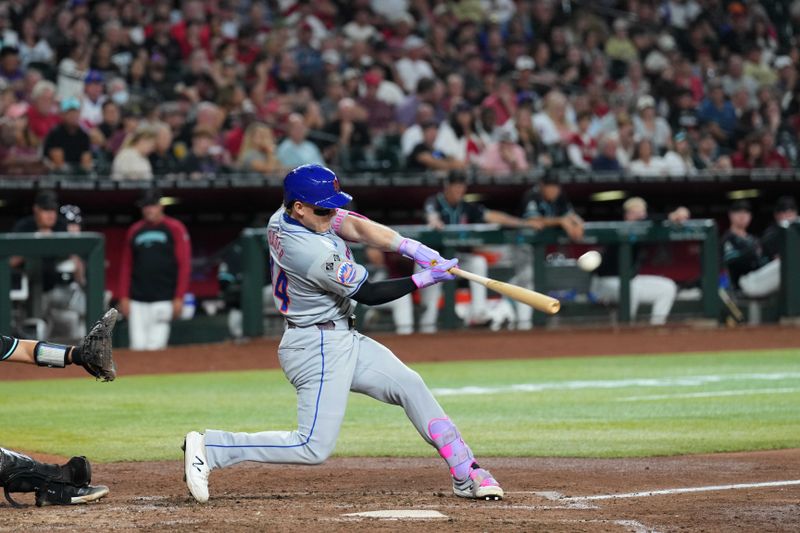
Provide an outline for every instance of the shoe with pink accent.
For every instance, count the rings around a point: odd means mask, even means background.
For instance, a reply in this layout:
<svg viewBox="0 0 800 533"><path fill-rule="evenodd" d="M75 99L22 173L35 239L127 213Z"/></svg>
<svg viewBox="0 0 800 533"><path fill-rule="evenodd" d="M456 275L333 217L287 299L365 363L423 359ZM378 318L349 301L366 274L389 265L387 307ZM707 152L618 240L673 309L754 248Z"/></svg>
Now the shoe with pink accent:
<svg viewBox="0 0 800 533"><path fill-rule="evenodd" d="M467 480L460 482L453 478L453 491L456 496L466 498L488 500L501 500L504 496L504 492L499 484L487 470L480 468L475 462Z"/></svg>

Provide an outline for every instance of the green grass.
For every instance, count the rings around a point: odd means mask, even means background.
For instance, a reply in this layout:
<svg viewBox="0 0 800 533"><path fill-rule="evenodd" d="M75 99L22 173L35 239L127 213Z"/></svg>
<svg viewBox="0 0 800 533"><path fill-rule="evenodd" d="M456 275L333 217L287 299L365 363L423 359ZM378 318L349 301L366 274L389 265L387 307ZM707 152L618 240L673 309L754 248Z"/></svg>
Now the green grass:
<svg viewBox="0 0 800 533"><path fill-rule="evenodd" d="M575 358L543 360L504 360L414 365L431 388L506 387L516 384L545 384L550 389L524 392L507 390L481 395L439 394L439 400L478 455L621 457L800 447L800 352L786 350L695 355ZM6 447L64 455L82 453L98 461L177 459L183 435L189 430L211 428L244 431L293 428L295 424L295 391L279 371L237 372L123 377L108 385L88 379L0 382L0 443ZM432 454L400 409L352 394L336 453L349 456L373 455L428 456ZM661 386L621 386L607 381L674 378L719 375L719 381ZM722 394L717 396L624 400L631 397L697 394ZM579 389L581 380L603 381L607 387L587 386Z"/></svg>

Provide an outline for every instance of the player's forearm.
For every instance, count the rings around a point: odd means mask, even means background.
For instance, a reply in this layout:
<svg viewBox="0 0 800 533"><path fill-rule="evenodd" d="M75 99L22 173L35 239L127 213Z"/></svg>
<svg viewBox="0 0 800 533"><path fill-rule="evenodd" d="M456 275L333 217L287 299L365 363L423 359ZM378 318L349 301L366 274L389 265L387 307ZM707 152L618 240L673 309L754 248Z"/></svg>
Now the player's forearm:
<svg viewBox="0 0 800 533"><path fill-rule="evenodd" d="M487 210L485 213L484 218L485 222L489 223L498 224L504 226L517 228L525 226L525 221L519 218L499 211Z"/></svg>
<svg viewBox="0 0 800 533"><path fill-rule="evenodd" d="M356 302L366 305L379 305L393 301L408 294L417 288L417 286L411 277L406 277L374 282L365 282L357 292L352 297Z"/></svg>

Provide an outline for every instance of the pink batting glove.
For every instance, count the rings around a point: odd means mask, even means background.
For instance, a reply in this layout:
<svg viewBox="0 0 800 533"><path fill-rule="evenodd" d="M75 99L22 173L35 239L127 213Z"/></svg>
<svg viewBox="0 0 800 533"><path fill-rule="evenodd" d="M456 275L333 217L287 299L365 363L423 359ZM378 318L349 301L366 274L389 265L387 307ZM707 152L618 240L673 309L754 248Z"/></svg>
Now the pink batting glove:
<svg viewBox="0 0 800 533"><path fill-rule="evenodd" d="M445 260L438 252L413 239L403 238L398 248L398 252L407 257L414 260L418 265L424 268L429 268L434 264L439 263L443 263Z"/></svg>
<svg viewBox="0 0 800 533"><path fill-rule="evenodd" d="M412 280L419 289L424 288L440 282L454 279L456 277L448 270L458 266L458 259L449 259L437 264L427 269L412 275Z"/></svg>

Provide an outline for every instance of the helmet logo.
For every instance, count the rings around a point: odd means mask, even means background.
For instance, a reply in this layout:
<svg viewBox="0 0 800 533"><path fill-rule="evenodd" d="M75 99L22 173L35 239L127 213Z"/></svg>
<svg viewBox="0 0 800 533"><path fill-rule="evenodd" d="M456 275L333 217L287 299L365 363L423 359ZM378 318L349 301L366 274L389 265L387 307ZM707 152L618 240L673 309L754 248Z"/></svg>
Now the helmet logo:
<svg viewBox="0 0 800 533"><path fill-rule="evenodd" d="M334 176L333 183L333 187L336 193L337 191L337 193L341 192L341 189L338 177Z"/></svg>

